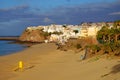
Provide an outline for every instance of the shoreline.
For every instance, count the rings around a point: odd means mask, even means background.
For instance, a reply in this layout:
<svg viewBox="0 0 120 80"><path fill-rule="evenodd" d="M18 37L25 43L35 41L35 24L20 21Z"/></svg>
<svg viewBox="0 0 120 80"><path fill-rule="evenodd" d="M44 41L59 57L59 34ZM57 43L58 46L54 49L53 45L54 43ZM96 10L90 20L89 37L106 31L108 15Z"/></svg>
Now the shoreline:
<svg viewBox="0 0 120 80"><path fill-rule="evenodd" d="M0 56L0 65L2 65L1 69L0 70L1 71L0 74L1 75L0 78L2 80L7 80L8 77L12 77L13 74L14 76L14 68L18 66L18 62L22 60L24 62L28 63L32 60L30 59L35 59L35 57L37 57L39 55L44 55L42 54L37 53L39 52L39 45L41 48L45 45L46 47L46 45L47 44L44 43L40 44L32 45L32 46L25 49L21 51L14 53L8 55ZM44 53L47 53L47 51L44 51ZM53 43L48 43L51 44L55 44ZM43 45L43 46L40 45L44 44ZM56 46L54 45L53 45L54 47ZM37 52L36 53L36 54L33 53ZM7 72L6 70L7 68Z"/></svg>
<svg viewBox="0 0 120 80"><path fill-rule="evenodd" d="M16 45L20 46L21 48L19 50L10 52L9 53L3 52L0 56L4 56L9 55L16 53L18 53L34 45L41 44L44 42L33 42L25 41L11 40L0 40L1 41L5 41L5 45L9 45L9 44ZM12 46L8 46L10 47ZM5 38L6 38L6 37L5 36ZM8 42L7 43L7 41L8 41ZM5 54L4 55L4 53L5 53Z"/></svg>
<svg viewBox="0 0 120 80"><path fill-rule="evenodd" d="M14 41L8 40L2 40L3 41L0 41L1 46L2 45L0 48L1 48L0 52L0 56L4 56L8 55L22 51L27 48L33 45L29 43L30 44L26 43L23 44L19 43L14 43ZM3 47L2 48L2 46L3 46Z"/></svg>
<svg viewBox="0 0 120 80"><path fill-rule="evenodd" d="M85 52L84 51L78 52L80 53L75 54L75 52L71 50L65 51L63 51L57 50L57 45L56 47L55 43L43 43L41 44L33 45L30 47L20 52L18 52L14 54L9 55L0 57L0 65L2 65L0 69L0 80L27 80L46 80L50 79L48 80L81 80L79 79L86 80L109 80L114 79L118 80L120 74L118 69L118 73L114 74L111 74L102 78L101 76L106 74L110 72L115 65L119 64L120 59L107 60L103 58L101 58L97 60L96 57L92 57L92 58L86 60L80 61L80 55ZM22 71L14 71L17 66L19 61L23 61L25 70L21 72Z"/></svg>

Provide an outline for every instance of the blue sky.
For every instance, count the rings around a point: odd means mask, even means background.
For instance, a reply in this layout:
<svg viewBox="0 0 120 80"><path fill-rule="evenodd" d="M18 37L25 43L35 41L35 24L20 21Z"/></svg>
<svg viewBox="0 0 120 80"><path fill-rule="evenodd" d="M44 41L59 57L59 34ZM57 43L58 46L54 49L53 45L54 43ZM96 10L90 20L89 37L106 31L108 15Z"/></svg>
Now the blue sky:
<svg viewBox="0 0 120 80"><path fill-rule="evenodd" d="M119 20L120 18L120 11L119 6L120 8L120 1L118 0L0 0L0 35L20 35L27 26L28 26L47 25L52 23L59 24L79 24L82 22L97 22L110 21Z"/></svg>

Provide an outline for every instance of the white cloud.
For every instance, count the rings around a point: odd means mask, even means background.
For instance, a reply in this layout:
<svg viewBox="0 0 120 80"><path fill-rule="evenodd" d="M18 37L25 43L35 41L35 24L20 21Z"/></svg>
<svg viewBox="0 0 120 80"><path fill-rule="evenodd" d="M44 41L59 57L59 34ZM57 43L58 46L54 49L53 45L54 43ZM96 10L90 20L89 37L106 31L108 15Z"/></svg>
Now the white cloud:
<svg viewBox="0 0 120 80"><path fill-rule="evenodd" d="M53 22L52 20L46 17L46 19L45 17L43 21L46 23Z"/></svg>
<svg viewBox="0 0 120 80"><path fill-rule="evenodd" d="M114 13L110 13L109 15L120 15L120 12L112 12Z"/></svg>

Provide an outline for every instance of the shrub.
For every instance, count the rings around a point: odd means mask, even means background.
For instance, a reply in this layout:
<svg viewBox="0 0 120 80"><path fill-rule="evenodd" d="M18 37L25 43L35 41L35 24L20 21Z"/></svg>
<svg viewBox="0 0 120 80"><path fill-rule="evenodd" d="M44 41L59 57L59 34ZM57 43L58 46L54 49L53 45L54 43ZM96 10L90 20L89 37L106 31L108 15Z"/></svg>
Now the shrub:
<svg viewBox="0 0 120 80"><path fill-rule="evenodd" d="M74 34L76 34L80 31L76 30L74 30L72 31L76 33Z"/></svg>
<svg viewBox="0 0 120 80"><path fill-rule="evenodd" d="M51 34L47 32L43 32L43 35L46 37L51 35Z"/></svg>
<svg viewBox="0 0 120 80"><path fill-rule="evenodd" d="M58 31L51 33L53 34L58 34L56 35L64 34L61 32L56 32Z"/></svg>
<svg viewBox="0 0 120 80"><path fill-rule="evenodd" d="M81 44L77 44L76 47L78 49L82 48Z"/></svg>
<svg viewBox="0 0 120 80"><path fill-rule="evenodd" d="M87 45L86 48L87 48L91 51L89 52L95 53L100 51L102 49L97 45Z"/></svg>
<svg viewBox="0 0 120 80"><path fill-rule="evenodd" d="M95 50L98 52L102 49L97 45L94 45L93 48Z"/></svg>

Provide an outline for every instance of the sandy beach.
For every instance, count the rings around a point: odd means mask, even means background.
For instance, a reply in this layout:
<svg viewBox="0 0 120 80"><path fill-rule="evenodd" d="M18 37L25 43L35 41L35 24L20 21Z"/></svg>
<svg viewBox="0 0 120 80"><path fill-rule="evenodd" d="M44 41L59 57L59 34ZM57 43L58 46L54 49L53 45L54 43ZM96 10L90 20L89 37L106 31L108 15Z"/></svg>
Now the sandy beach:
<svg viewBox="0 0 120 80"><path fill-rule="evenodd" d="M120 80L120 59L110 59L112 58L106 59L105 56L96 56L86 60L81 61L80 59L80 55L84 53L84 50L78 53L76 53L73 51L72 50L64 51L57 50L57 46L53 43L44 43L40 44L34 45L29 48L26 49L26 50L9 55L3 56L0 57L0 80ZM23 61L24 65L24 69L22 71L16 70L18 66L18 62L20 61Z"/></svg>

